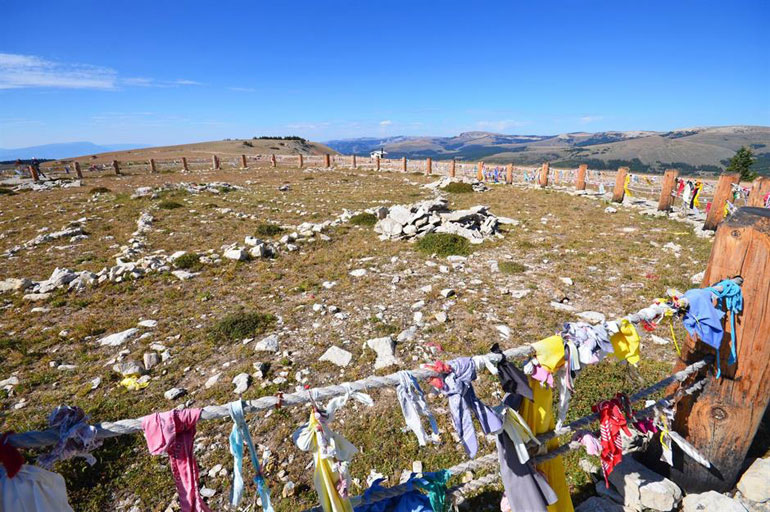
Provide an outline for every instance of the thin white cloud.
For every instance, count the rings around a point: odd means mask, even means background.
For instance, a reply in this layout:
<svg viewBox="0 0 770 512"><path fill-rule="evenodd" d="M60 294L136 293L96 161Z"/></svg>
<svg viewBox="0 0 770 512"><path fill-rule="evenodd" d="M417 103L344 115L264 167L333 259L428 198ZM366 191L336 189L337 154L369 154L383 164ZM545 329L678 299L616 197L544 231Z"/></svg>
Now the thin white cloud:
<svg viewBox="0 0 770 512"><path fill-rule="evenodd" d="M229 90L236 92L256 92L256 89L247 87L238 87L234 86L232 87L228 87L228 91Z"/></svg>
<svg viewBox="0 0 770 512"><path fill-rule="evenodd" d="M393 121L389 120L382 120L384 121L380 121L379 124L381 126L388 126L393 124Z"/></svg>
<svg viewBox="0 0 770 512"><path fill-rule="evenodd" d="M117 71L111 68L75 63L58 62L45 59L37 56L5 53L0 53L0 89L46 88L69 89L115 90L119 87L165 87L198 86L203 84L194 80L180 79L166 81L143 77L120 78Z"/></svg>
<svg viewBox="0 0 770 512"><path fill-rule="evenodd" d="M51 61L35 56L15 54L0 53L0 89L42 88L89 89L110 90L116 87L117 72L109 68L82 64L62 63Z"/></svg>
<svg viewBox="0 0 770 512"><path fill-rule="evenodd" d="M603 116L593 115L587 115L580 117L580 119L579 120L581 124L587 124L603 120L604 118Z"/></svg>
<svg viewBox="0 0 770 512"><path fill-rule="evenodd" d="M525 126L530 123L523 121L508 119L505 120L485 120L477 121L476 125L480 129L489 130L502 131L506 130L510 128L515 128Z"/></svg>

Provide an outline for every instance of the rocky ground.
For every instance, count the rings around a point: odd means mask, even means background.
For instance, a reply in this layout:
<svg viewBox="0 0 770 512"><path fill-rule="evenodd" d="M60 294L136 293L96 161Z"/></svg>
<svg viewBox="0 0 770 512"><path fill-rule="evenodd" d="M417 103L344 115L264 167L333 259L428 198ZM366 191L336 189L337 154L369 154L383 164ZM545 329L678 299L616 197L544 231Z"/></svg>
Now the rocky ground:
<svg viewBox="0 0 770 512"><path fill-rule="evenodd" d="M507 348L547 337L581 312L596 311L613 318L645 306L670 287L687 290L694 275L704 270L711 243L682 222L640 214L637 208L610 207L606 201L520 187L491 185L488 190L454 193L423 186L435 180L413 174L346 169L257 169L99 177L71 187L51 187L0 195L0 285L3 314L0 324L0 430L43 429L48 412L58 404L80 405L95 422L138 416L183 405L194 407L330 384L416 367L422 363L488 351L494 341ZM73 505L79 510L163 510L176 499L167 461L149 455L141 435L109 440L95 453L98 463L91 468L80 460L57 465L67 480ZM428 471L460 462L465 457L452 435L443 398L429 398L444 434L442 445L419 448L413 436L406 434L393 390L372 393L375 409L352 406L341 412L334 427L362 450L351 466L361 493L372 470L395 480L417 460ZM248 417L260 454L270 451L265 473L279 511L301 510L314 504L309 455L296 450L289 434L306 419L308 408L296 407ZM652 382L669 373L675 354L667 332L644 333L642 383L612 361L586 371L578 382L571 417L580 417L599 399ZM435 220L410 205L445 197L446 214L468 210L457 219L486 232L463 256L439 257L421 250L416 236L401 236L409 224L417 235ZM230 421L201 422L195 446L204 486L216 510L227 501L232 464L227 445ZM583 454L566 457L576 502L595 493L590 475L579 467ZM409 206L399 234L391 222L387 237L373 225L396 205ZM486 399L499 398L499 386L489 375L479 378L477 392ZM491 489L476 500L478 510L499 502L499 489ZM131 391L119 384L127 375L142 383Z"/></svg>

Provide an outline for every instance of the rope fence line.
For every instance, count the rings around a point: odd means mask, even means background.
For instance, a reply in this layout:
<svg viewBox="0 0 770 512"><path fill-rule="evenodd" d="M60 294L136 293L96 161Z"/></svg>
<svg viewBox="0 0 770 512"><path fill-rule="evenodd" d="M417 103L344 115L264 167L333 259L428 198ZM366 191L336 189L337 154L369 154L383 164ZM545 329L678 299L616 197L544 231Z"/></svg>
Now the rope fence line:
<svg viewBox="0 0 770 512"><path fill-rule="evenodd" d="M374 389L398 386L400 380L397 372L384 376L372 376L352 382L300 391L283 395L280 399L276 396L267 396L252 400L244 401L244 413L255 413L281 407L295 406L311 403L310 392L316 401L324 401L356 391L363 392ZM7 442L18 448L36 448L56 444L60 438L57 430L50 429L43 431L30 431L9 436ZM106 421L94 425L97 430L97 438L104 439L135 433L142 431L141 417L110 422ZM670 307L657 304L644 308L623 318L635 324L641 321L649 321L662 315ZM200 420L209 420L229 418L228 404L203 406ZM505 350L504 355L508 358L526 357L535 351L530 344ZM435 371L422 368L409 371L417 380L426 380L439 376ZM495 363L501 359L499 354L489 353L482 356L475 356L477 368L482 366L484 358Z"/></svg>
<svg viewBox="0 0 770 512"><path fill-rule="evenodd" d="M634 403L663 389L675 381L680 383L703 368L709 363L711 359L704 359L688 366L682 370L636 393L629 398L630 402ZM370 504L410 492L414 488L409 484L399 484L371 493L366 500L361 496L352 497L350 501L354 507L363 504ZM558 431L553 430L536 436L539 443L543 444L551 439L574 432L597 421L600 417L595 412L575 420ZM475 471L493 466L498 463L498 454L494 452L478 458L469 460L450 467L446 469L451 475L461 474L467 471ZM457 494L461 499L460 503L466 498L465 494L476 491L488 485L495 483L499 477L499 473L493 473L449 489L447 494ZM579 443L570 441L544 454L533 457L534 464L540 464L583 446ZM657 401L652 405L634 413L634 418L639 419L650 415L657 406L665 405L672 396L667 396ZM703 387L708 380L702 378L684 391L688 394L692 394ZM317 506L304 512L321 512L322 508ZM533 450L536 445L532 442L528 447Z"/></svg>

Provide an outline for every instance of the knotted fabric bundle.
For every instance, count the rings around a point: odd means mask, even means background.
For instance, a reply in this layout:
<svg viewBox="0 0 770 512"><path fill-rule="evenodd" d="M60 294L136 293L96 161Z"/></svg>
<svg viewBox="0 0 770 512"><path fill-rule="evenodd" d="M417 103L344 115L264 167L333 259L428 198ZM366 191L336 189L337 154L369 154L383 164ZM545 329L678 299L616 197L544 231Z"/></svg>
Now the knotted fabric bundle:
<svg viewBox="0 0 770 512"><path fill-rule="evenodd" d="M399 383L396 389L398 400L407 426L416 436L420 446L425 446L427 437L421 420L421 416L426 417L429 421L432 433L430 440L437 443L441 440L437 423L426 402L424 394L419 384L412 374L406 371L401 371L398 373Z"/></svg>
<svg viewBox="0 0 770 512"><path fill-rule="evenodd" d="M39 457L37 461L40 466L47 469L51 469L56 461L69 459L75 457L83 457L89 465L95 464L96 460L89 452L101 446L103 441L97 438L97 432L96 428L87 424L88 417L80 407L65 406L57 406L48 417L48 426L59 431L59 439L52 451Z"/></svg>

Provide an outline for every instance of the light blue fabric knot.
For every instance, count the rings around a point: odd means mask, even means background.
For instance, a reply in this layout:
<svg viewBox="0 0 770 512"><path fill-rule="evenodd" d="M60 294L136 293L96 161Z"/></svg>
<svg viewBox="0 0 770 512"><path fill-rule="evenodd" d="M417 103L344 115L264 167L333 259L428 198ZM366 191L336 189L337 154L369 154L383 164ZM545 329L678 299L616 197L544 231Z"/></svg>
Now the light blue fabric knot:
<svg viewBox="0 0 770 512"><path fill-rule="evenodd" d="M743 299L741 287L734 281L729 279L725 279L708 289L717 297L717 306L720 307L724 306L730 313L731 335L730 356L727 363L731 365L737 363L735 324L735 314L743 311ZM716 287L721 287L721 291L717 291Z"/></svg>
<svg viewBox="0 0 770 512"><path fill-rule="evenodd" d="M244 485L242 472L243 458L243 446L245 442L248 447L255 473L254 480L265 512L274 512L270 499L270 492L261 473L259 460L244 417L243 402L239 400L228 404L229 412L234 424L229 438L230 446L230 451L234 458L233 477L233 486L231 492L230 501L233 506L237 506L243 497Z"/></svg>

